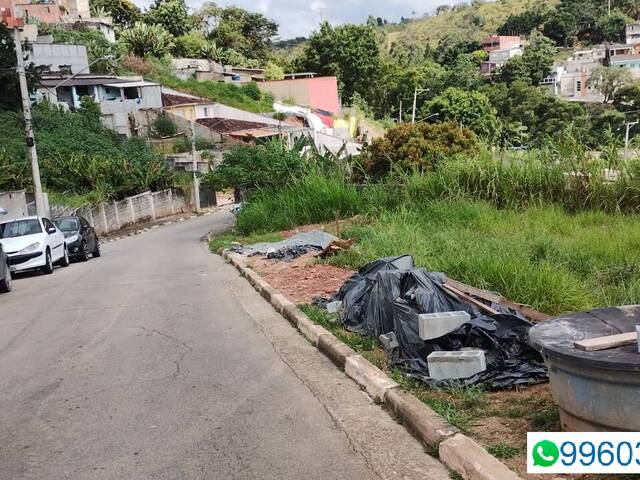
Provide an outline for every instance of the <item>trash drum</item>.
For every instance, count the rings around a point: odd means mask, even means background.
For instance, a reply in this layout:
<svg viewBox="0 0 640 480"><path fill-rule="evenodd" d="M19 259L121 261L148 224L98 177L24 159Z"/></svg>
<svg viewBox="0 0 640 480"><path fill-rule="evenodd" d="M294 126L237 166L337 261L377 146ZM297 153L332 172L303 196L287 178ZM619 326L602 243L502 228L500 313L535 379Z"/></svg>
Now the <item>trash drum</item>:
<svg viewBox="0 0 640 480"><path fill-rule="evenodd" d="M563 430L572 431L640 431L640 354L636 343L611 349L590 352L577 349L573 344L581 340L637 331L635 326L640 324L640 305L608 308L570 314L552 319L534 326L529 332L529 343L541 353L548 368L552 396L560 408L560 417Z"/></svg>

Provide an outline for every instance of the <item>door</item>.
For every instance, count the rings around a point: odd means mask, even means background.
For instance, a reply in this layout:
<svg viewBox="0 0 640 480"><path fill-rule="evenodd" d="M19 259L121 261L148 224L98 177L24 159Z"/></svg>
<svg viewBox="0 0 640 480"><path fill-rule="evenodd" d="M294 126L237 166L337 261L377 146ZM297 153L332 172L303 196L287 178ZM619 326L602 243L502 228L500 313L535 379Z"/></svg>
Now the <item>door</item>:
<svg viewBox="0 0 640 480"><path fill-rule="evenodd" d="M48 243L51 250L52 261L56 261L60 259L64 256L64 236L62 232L47 218L42 218L42 220L45 230L47 233ZM52 233L48 232L52 229L56 231Z"/></svg>

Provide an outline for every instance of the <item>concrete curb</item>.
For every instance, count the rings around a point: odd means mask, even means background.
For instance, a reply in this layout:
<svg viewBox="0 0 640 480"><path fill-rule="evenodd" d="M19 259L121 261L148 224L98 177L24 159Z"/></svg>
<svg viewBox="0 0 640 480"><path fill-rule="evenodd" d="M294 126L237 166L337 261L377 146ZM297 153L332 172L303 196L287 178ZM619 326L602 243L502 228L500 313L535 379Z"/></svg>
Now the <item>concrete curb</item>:
<svg viewBox="0 0 640 480"><path fill-rule="evenodd" d="M458 473L468 480L520 480L519 476L485 450L482 446L463 434L434 411L414 396L400 388L399 384L392 379L321 326L315 324L290 300L272 287L256 272L247 266L244 256L225 250L222 255L225 260L236 268L267 301L314 345L328 357L376 401L391 409L410 432L431 449L437 452L440 460L447 468Z"/></svg>

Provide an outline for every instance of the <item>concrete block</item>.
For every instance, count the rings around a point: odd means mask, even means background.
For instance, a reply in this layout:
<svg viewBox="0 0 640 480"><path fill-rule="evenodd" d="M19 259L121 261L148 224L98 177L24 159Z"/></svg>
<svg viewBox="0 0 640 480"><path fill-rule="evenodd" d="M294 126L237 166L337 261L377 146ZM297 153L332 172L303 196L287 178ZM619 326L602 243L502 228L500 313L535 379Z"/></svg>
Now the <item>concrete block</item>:
<svg viewBox="0 0 640 480"><path fill-rule="evenodd" d="M464 478L468 480L520 480L520 477L513 472L505 465L488 453L483 447L464 435L460 434L456 435L439 443L439 458L442 463L450 469L459 473Z"/></svg>
<svg viewBox="0 0 640 480"><path fill-rule="evenodd" d="M388 390L400 386L389 377L363 357L360 355L355 355L347 358L345 364L345 373L351 378L360 386L365 389L371 398L375 401L380 403L384 401L385 394Z"/></svg>
<svg viewBox="0 0 640 480"><path fill-rule="evenodd" d="M385 398L385 403L391 407L396 415L401 419L403 424L420 440L427 445L433 448L437 449L441 442L459 433L459 430L450 424L425 404L409 393L401 389L392 389L387 391Z"/></svg>
<svg viewBox="0 0 640 480"><path fill-rule="evenodd" d="M418 316L419 336L424 340L429 340L441 337L457 329L462 325L470 320L470 316L467 312L458 311L456 312L446 312L423 314Z"/></svg>
<svg viewBox="0 0 640 480"><path fill-rule="evenodd" d="M437 380L456 379L467 378L486 370L486 364L484 351L480 350L473 350L469 351L440 351L432 352L427 358L430 377Z"/></svg>
<svg viewBox="0 0 640 480"><path fill-rule="evenodd" d="M379 336L379 339L382 344L386 350L391 350L398 347L399 345L396 336L394 332L390 332L386 334L384 334Z"/></svg>

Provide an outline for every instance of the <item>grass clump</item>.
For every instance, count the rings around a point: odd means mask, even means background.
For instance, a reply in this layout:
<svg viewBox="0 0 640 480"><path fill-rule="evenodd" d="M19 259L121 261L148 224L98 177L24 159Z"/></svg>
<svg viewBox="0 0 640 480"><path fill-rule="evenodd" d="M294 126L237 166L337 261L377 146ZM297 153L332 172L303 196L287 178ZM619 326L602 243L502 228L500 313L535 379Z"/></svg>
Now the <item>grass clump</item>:
<svg viewBox="0 0 640 480"><path fill-rule="evenodd" d="M345 330L337 321L337 315L329 313L324 309L311 305L299 305L299 307L313 322L325 328L334 334L340 340L359 353L372 352L376 349L380 349L377 340L373 338L365 336Z"/></svg>
<svg viewBox="0 0 640 480"><path fill-rule="evenodd" d="M521 449L514 447L510 446L503 442L499 442L488 446L487 450L490 454L499 459L508 459L512 458L520 453Z"/></svg>
<svg viewBox="0 0 640 480"><path fill-rule="evenodd" d="M246 236L239 236L235 233L231 232L214 236L209 242L209 248L211 252L219 254L224 250L230 247L235 243L239 243L245 245L264 242L276 242L284 239L284 236L280 232L275 232L251 234Z"/></svg>

